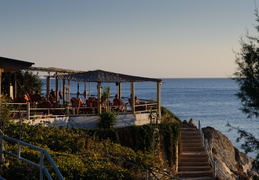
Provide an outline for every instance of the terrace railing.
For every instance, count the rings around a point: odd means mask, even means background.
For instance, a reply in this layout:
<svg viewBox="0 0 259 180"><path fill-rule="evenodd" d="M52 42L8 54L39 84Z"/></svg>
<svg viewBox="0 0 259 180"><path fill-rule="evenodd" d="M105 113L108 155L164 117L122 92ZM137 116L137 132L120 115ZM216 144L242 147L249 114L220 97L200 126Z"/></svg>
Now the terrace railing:
<svg viewBox="0 0 259 180"><path fill-rule="evenodd" d="M98 113L97 107L79 107L81 108L75 107L70 107L72 106L57 108L46 108L31 106L30 103L4 103L12 106L12 108L11 112L13 115L12 119L18 119L22 117L28 120L47 118L54 117L74 116L87 115L89 116L93 115L97 115ZM137 105L135 105L135 113L140 113L147 112L151 109L154 111L158 110L157 109L157 103L155 102L145 102L145 103ZM119 114L132 113L132 111L131 106L127 103L126 103L122 106L124 106L123 111L118 111ZM116 106L115 106L111 105L105 108L116 109Z"/></svg>

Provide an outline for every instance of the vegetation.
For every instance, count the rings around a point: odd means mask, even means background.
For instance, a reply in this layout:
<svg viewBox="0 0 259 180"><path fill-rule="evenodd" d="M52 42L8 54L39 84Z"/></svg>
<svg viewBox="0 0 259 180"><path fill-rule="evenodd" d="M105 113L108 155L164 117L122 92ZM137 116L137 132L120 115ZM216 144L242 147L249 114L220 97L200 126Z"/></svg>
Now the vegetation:
<svg viewBox="0 0 259 180"><path fill-rule="evenodd" d="M247 114L247 117L250 118L254 117L257 118L259 117L259 38L255 36L250 36L247 32L246 37L246 41L242 38L240 43L242 47L240 52L236 54L236 59L235 61L238 67L234 75L235 76L234 81L235 79L239 86L239 90L236 95L241 101L242 105L241 109L243 113ZM240 136L236 139L238 141L243 138L245 139L245 143L242 146L246 153L254 151L257 153L256 160L253 165L258 168L259 166L259 140L255 138L252 134L238 128L228 125L233 129L237 130ZM259 15L256 9L256 21L259 22ZM259 31L259 25L255 26L255 27L258 33Z"/></svg>
<svg viewBox="0 0 259 180"><path fill-rule="evenodd" d="M161 118L161 122L169 123L174 122L181 122L181 120L170 111L164 107L161 107L161 113L162 117Z"/></svg>
<svg viewBox="0 0 259 180"><path fill-rule="evenodd" d="M13 86L15 83L15 78L17 82L17 95L18 97L22 97L24 93L30 93L31 91L35 91L41 92L41 91L43 84L41 81L40 76L39 78L38 74L34 74L30 71L18 71L14 72L7 72L3 73L2 92L4 94L8 94L10 82Z"/></svg>
<svg viewBox="0 0 259 180"><path fill-rule="evenodd" d="M99 115L100 122L99 123L99 127L102 128L106 129L108 128L112 128L116 123L117 113L118 112L108 109L106 110L100 114Z"/></svg>
<svg viewBox="0 0 259 180"><path fill-rule="evenodd" d="M86 129L44 127L40 125L34 126L27 124L17 124L7 123L4 130L4 134L45 149L50 153L55 162L58 166L63 176L67 179L143 179L146 174L146 170L157 170L162 172L166 169L173 174L174 164L175 164L177 143L180 133L179 123L172 119L173 123L152 124L140 126L133 126L122 128L118 128L96 129L92 130ZM38 179L39 175L39 171L36 167L29 165L9 156L5 156L5 163L2 167L1 172L1 176L7 179ZM22 157L27 158L32 161L39 162L39 153L26 147L22 147ZM14 153L17 153L17 146L11 143L5 143L5 149ZM44 166L48 168L54 179L58 179L48 163L44 161ZM139 165L139 168L126 163L127 162Z"/></svg>
<svg viewBox="0 0 259 180"><path fill-rule="evenodd" d="M6 104L6 103L10 102L9 101L8 97L4 96L2 96L0 95L1 96L0 109L0 129L2 130L9 122L10 116L11 114L10 109L11 109L10 105Z"/></svg>

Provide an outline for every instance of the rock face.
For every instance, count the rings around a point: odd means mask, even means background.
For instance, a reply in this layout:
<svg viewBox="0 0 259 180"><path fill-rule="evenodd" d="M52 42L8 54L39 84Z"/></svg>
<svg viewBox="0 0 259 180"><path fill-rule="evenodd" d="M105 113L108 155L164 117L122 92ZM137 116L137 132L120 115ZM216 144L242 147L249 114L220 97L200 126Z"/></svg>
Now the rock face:
<svg viewBox="0 0 259 180"><path fill-rule="evenodd" d="M202 129L204 136L208 143L208 149L210 158L215 160L213 161L215 161L217 165L221 170L216 169L218 179L251 179L252 175L256 175L256 170L255 172L252 168L252 163L253 159L247 156L243 153L233 146L232 142L224 135L220 132L211 127L207 127Z"/></svg>

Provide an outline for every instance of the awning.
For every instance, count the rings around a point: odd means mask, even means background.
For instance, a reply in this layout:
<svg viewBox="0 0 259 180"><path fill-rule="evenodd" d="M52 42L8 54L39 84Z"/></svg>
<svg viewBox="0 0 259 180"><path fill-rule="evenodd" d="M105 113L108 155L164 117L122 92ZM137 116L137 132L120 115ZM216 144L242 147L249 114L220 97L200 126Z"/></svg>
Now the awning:
<svg viewBox="0 0 259 180"><path fill-rule="evenodd" d="M79 82L109 82L107 83L116 82L140 82L147 81L160 82L163 80L159 79L151 78L135 76L117 73L100 70L96 70L94 71L88 71L80 73L76 73L67 75L58 75L57 77L58 79L62 79L74 81Z"/></svg>

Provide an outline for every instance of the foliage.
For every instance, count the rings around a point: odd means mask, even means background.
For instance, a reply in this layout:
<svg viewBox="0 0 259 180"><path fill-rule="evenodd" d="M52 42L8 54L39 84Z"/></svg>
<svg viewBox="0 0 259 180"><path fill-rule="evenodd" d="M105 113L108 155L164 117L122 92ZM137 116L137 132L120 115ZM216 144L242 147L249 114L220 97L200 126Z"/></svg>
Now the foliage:
<svg viewBox="0 0 259 180"><path fill-rule="evenodd" d="M150 125L129 127L135 135L133 135L135 143L139 149L133 149L128 147L124 147L119 144L114 142L122 141L122 139L117 139L124 133L118 129L101 129L91 130L85 129L45 127L41 126L42 125L33 126L26 124L9 124L4 131L5 135L24 141L48 150L63 175L67 179L140 179L145 176L145 169L159 169L161 163L157 156L153 156L152 145L152 136L155 125ZM8 179L24 179L27 177L36 180L39 174L38 169L15 159L6 156L6 161L8 166L4 166L2 176ZM39 162L39 153L28 148L22 147L22 156L35 162ZM18 148L11 143L5 143L5 149L15 153ZM137 168L131 165L122 162L125 161L139 165L144 168ZM47 166L54 178L55 177L53 171L47 162L44 166ZM108 155L120 159L120 161L108 158L104 155Z"/></svg>
<svg viewBox="0 0 259 180"><path fill-rule="evenodd" d="M242 39L240 43L242 47L241 51L242 52L236 53L236 59L235 61L238 66L237 70L234 74L235 78L234 79L239 85L239 92L237 93L237 97L241 100L242 104L242 108L241 109L244 113L248 114L248 117L254 117L252 116L258 117L259 115L259 59L259 40L257 37L253 37L248 34L246 36L248 42ZM257 23L258 21L259 23L259 16L256 10ZM259 26L255 27L259 33Z"/></svg>
<svg viewBox="0 0 259 180"><path fill-rule="evenodd" d="M101 103L102 103L108 100L111 94L110 92L110 88L108 85L107 87L103 87L103 91L101 95Z"/></svg>
<svg viewBox="0 0 259 180"><path fill-rule="evenodd" d="M100 128L102 129L86 130L87 134L95 138L97 138L97 140L101 140L100 141L108 139L115 143L120 143L118 132L117 130L112 128L106 129Z"/></svg>
<svg viewBox="0 0 259 180"><path fill-rule="evenodd" d="M162 116L161 118L161 122L167 123L171 123L177 121L175 122L180 122L181 120L175 115L170 111L164 107L161 107L161 116Z"/></svg>
<svg viewBox="0 0 259 180"><path fill-rule="evenodd" d="M42 89L43 84L38 74L34 74L30 71L17 71L13 72L9 72L3 73L3 81L2 85L3 87L2 91L4 94L8 94L8 90L9 86L8 82L10 78L12 84L14 85L15 83L15 78L17 82L17 96L20 97L24 94L26 93L30 93L32 91L37 91L41 92L41 87Z"/></svg>
<svg viewBox="0 0 259 180"><path fill-rule="evenodd" d="M1 100L0 105L1 106L0 109L1 107L0 112L0 126L1 126L0 128L1 130L6 126L10 119L11 111L10 113L11 107L11 106L7 104L5 104L9 102L9 100L6 96L2 96L0 99Z"/></svg>
<svg viewBox="0 0 259 180"><path fill-rule="evenodd" d="M173 166L174 163L175 165L176 159L176 146L178 143L178 142L180 135L180 128L179 123L169 123L171 124L165 123L161 123L159 126L159 132L162 138L163 143L162 144L164 145L166 153L169 166Z"/></svg>
<svg viewBox="0 0 259 180"><path fill-rule="evenodd" d="M100 121L99 124L98 124L100 128L105 128L103 129L111 128L115 125L117 116L117 112L109 109L107 109L107 110L103 112L100 115L99 113L99 117Z"/></svg>
<svg viewBox="0 0 259 180"><path fill-rule="evenodd" d="M257 155L254 162L253 161L253 166L255 169L259 169L259 140L250 133L244 130L237 127L231 126L228 122L227 126L231 129L228 130L236 130L238 132L239 136L236 141L239 142L242 140L240 139L244 139L245 141L241 146L242 149L244 149L246 154L249 153L253 152L257 153Z"/></svg>
<svg viewBox="0 0 259 180"><path fill-rule="evenodd" d="M240 52L236 54L236 59L235 61L238 67L233 75L235 76L234 80L238 83L239 87L239 91L236 95L241 101L242 105L241 109L243 113L247 114L248 118L256 117L257 119L259 116L259 38L255 36L250 36L247 32L246 37L246 41L242 38L240 43L242 48ZM259 141L252 134L240 129L241 128L234 127L229 124L230 129L235 129L239 134L237 141L244 139L245 141L243 145L242 143L242 147L246 153L255 151L257 154L256 160L254 166L258 168L259 166L258 160L259 158L259 151L258 153ZM259 15L257 9L255 13L256 17L256 21L259 22ZM258 33L259 31L259 24L255 27Z"/></svg>
<svg viewBox="0 0 259 180"><path fill-rule="evenodd" d="M54 161L59 168L63 176L67 179L143 179L145 176L145 169L153 169L163 171L162 163L160 157L154 153L156 148L159 149L161 144L166 153L166 158L171 167L174 162L177 139L179 136L179 122L172 123L152 124L140 126L133 126L122 128L95 129L91 130L88 129L45 127L41 125L31 126L30 124L8 123L4 130L4 134L45 149L50 153ZM38 179L39 175L39 171L36 167L29 165L9 156L5 156L6 162L2 167L1 172L2 177L9 179ZM39 162L40 153L29 148L23 146L21 156L37 163ZM5 143L5 149L13 153L17 153L17 146L12 143ZM50 172L53 179L57 179L56 175L47 160L44 160L44 165ZM140 166L138 168L125 162L133 163ZM161 143L157 142L161 138Z"/></svg>

